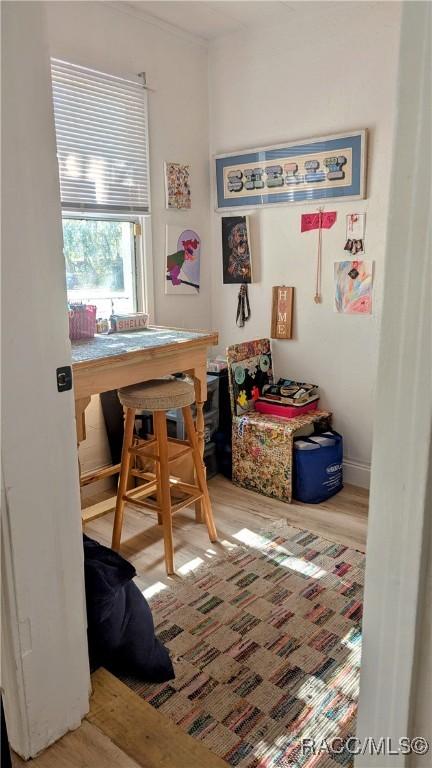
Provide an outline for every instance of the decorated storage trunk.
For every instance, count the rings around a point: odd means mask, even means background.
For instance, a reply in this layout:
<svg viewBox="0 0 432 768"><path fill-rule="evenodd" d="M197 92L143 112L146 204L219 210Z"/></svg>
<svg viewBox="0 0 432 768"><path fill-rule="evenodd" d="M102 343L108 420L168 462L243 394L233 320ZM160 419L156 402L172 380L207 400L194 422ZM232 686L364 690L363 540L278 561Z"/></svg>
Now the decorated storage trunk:
<svg viewBox="0 0 432 768"><path fill-rule="evenodd" d="M261 394L264 386L273 382L271 347L269 339L261 339L229 347L227 351L231 404L233 416L232 425L232 478L234 483L265 495L277 498L285 502L292 501L293 438L303 434L307 435L314 431L314 425L324 430L329 428L331 416L330 412L317 410L289 419L256 412L254 408L254 402Z"/></svg>

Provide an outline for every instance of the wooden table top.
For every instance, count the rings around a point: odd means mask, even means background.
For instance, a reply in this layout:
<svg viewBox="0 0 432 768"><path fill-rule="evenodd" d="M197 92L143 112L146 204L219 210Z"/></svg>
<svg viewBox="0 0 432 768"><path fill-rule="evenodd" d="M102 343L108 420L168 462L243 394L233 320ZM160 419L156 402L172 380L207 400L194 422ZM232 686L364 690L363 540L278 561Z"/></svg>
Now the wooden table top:
<svg viewBox="0 0 432 768"><path fill-rule="evenodd" d="M72 362L75 369L116 359L138 355L144 352L155 353L159 351L163 353L179 349L179 345L190 347L217 344L218 336L217 332L189 330L151 326L149 328L139 331L109 334L96 334L94 338L72 341Z"/></svg>

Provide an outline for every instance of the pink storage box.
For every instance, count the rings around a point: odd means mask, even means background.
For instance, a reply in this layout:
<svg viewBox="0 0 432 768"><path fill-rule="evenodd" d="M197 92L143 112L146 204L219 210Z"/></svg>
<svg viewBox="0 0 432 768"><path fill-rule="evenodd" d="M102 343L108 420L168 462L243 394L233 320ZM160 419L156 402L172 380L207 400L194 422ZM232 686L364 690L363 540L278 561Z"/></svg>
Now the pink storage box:
<svg viewBox="0 0 432 768"><path fill-rule="evenodd" d="M75 304L71 304L69 310L69 338L72 340L77 340L87 338L92 338L96 332L96 313L97 309L95 305Z"/></svg>
<svg viewBox="0 0 432 768"><path fill-rule="evenodd" d="M278 402L273 403L259 399L255 400L255 410L258 412L278 416L284 418L294 418L300 415L317 409L319 398L302 406L294 406L282 405Z"/></svg>

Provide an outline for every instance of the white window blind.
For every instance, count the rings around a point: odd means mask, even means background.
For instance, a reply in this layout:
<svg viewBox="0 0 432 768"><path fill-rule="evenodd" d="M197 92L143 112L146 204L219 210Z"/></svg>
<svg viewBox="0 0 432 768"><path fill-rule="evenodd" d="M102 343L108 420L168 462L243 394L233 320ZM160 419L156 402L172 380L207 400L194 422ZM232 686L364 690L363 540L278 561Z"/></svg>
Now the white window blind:
<svg viewBox="0 0 432 768"><path fill-rule="evenodd" d="M54 109L60 179L62 209L69 210L100 211L119 213L144 213L150 210L148 150L147 128L148 124L147 95L142 84L92 70L56 59L51 59Z"/></svg>

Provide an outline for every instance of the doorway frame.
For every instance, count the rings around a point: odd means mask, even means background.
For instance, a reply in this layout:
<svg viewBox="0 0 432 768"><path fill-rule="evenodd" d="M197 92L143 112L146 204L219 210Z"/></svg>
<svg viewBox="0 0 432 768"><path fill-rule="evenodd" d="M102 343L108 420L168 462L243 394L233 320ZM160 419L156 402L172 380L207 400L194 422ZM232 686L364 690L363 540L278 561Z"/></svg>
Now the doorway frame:
<svg viewBox="0 0 432 768"><path fill-rule="evenodd" d="M363 637L357 736L360 740L390 738L394 750L400 737L427 736L412 732L416 673L416 654L420 638L422 606L427 587L424 583L430 526L427 505L428 486L430 479L432 404L432 325L430 291L432 283L431 254L431 113L430 106L432 5L426 2L404 2L402 10L396 119L386 251L386 261L375 412L364 604ZM356 768L410 765L410 755L364 754L355 759Z"/></svg>

